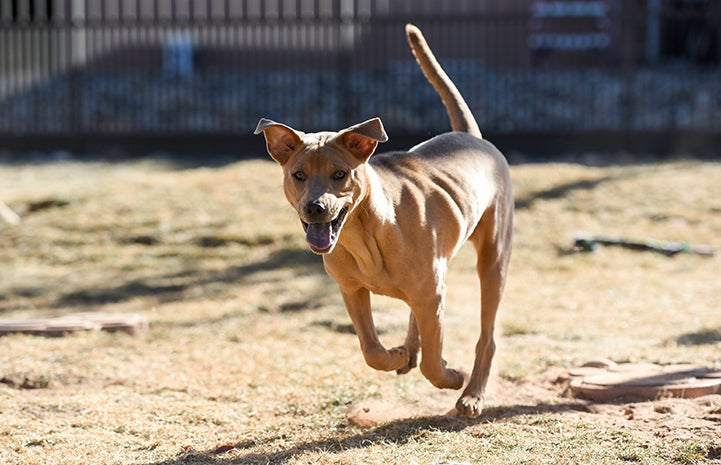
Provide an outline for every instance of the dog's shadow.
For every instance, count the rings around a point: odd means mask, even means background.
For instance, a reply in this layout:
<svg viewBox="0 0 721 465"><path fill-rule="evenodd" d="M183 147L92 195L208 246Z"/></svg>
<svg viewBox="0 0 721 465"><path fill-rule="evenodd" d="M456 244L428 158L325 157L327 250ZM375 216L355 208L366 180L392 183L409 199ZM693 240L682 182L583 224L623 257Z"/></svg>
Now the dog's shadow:
<svg viewBox="0 0 721 465"><path fill-rule="evenodd" d="M225 458L213 451L200 452L199 456L220 459L224 463L243 465L261 463L281 464L286 463L305 453L312 452L321 452L327 454L334 454L356 449L363 449L379 445L386 447L390 445L402 446L427 431L442 432L459 432L476 425L506 420L516 417L531 416L582 410L582 405L571 402L558 404L552 403L542 403L534 405L507 406L486 408L481 416L475 419L468 419L452 414L424 416L399 419L373 427L363 429L361 433L343 438L322 439L300 443L279 451L266 453L250 452L244 455L243 451L253 448L260 444L266 444L286 439L280 436L269 437L253 441L244 441L232 445L238 451L236 456ZM180 465L188 462L183 457L173 460L151 463L146 465Z"/></svg>
<svg viewBox="0 0 721 465"><path fill-rule="evenodd" d="M228 463L237 464L244 464L265 463L280 464L285 463L304 453L321 451L327 454L333 454L355 449L362 449L381 444L385 446L390 445L403 445L421 433L428 430L452 432L461 430L468 426L468 423L456 418L445 416L423 417L398 420L365 430L361 433L341 439L324 439L302 443L281 451L266 454L258 453L250 453L233 459Z"/></svg>

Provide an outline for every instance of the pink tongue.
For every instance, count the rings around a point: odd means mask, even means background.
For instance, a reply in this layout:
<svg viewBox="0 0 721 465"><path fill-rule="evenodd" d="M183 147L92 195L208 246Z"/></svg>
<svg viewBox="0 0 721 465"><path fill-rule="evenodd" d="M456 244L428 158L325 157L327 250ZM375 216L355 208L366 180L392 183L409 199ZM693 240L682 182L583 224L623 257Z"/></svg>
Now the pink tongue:
<svg viewBox="0 0 721 465"><path fill-rule="evenodd" d="M317 223L309 224L306 233L306 241L311 247L317 250L325 250L331 246L331 222L325 223Z"/></svg>

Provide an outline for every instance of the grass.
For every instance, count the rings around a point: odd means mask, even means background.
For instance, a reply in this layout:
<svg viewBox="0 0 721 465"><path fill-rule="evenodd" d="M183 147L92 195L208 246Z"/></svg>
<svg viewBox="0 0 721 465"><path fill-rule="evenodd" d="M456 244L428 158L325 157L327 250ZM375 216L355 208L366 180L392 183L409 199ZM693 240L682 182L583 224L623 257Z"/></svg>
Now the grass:
<svg viewBox="0 0 721 465"><path fill-rule="evenodd" d="M721 365L721 263L718 259L684 254L671 258L658 254L603 247L590 254L571 251L575 231L718 245L721 227L721 163L682 161L623 166L593 167L571 164L522 165L511 168L517 201L515 249L499 324L495 373L483 417L472 421L445 415L458 393L435 390L416 370L405 376L376 372L365 365L335 285L324 273L321 260L306 250L297 220L283 197L279 167L267 160L250 160L219 167L183 167L157 158L122 162L53 162L0 164L0 198L24 217L18 227L0 223L0 318L49 316L81 311L138 312L150 319L151 331L142 336L87 332L58 338L13 335L0 338L0 462L10 464L90 464L281 463L288 464L345 463L424 464L449 460L483 464L631 463L720 463L721 395L698 400L671 400L597 405L564 396L559 374L590 359ZM478 328L478 289L472 252L466 247L451 265L446 323L446 357L452 365L470 366ZM376 297L373 310L383 339L390 346L402 340L408 310L398 301ZM363 428L350 424L346 416L350 407L368 399L402 406L391 420ZM198 454L184 456L186 445Z"/></svg>

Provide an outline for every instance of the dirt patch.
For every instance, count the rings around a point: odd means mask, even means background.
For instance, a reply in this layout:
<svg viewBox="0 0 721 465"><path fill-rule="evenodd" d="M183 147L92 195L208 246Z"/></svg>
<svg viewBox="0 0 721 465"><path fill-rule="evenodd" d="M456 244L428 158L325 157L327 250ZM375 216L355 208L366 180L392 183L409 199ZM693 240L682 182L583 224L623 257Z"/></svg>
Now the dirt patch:
<svg viewBox="0 0 721 465"><path fill-rule="evenodd" d="M434 399L424 399L424 402L412 401L386 394L381 396L363 399L356 402L349 406L347 414L348 421L354 425L362 427L373 427L397 421L423 417L442 417L453 418L458 417L455 408L448 409L453 405L455 394L450 395L438 396Z"/></svg>
<svg viewBox="0 0 721 465"><path fill-rule="evenodd" d="M589 400L573 397L568 389L570 380L569 369L553 368L540 375L524 380L519 384L524 387L525 398L517 399L518 402L535 404L539 407L549 403L556 405L545 410L549 413L560 418L571 417L579 421L593 422L597 427L604 425L615 428L632 428L634 432L642 435L648 439L700 440L708 444L710 455L721 445L719 434L721 426L721 394L712 394L695 398L661 397L645 400L623 397L605 402Z"/></svg>
<svg viewBox="0 0 721 465"><path fill-rule="evenodd" d="M385 391L355 402L348 406L347 419L351 424L364 428L371 428L416 419L421 419L447 422L459 430L472 429L489 422L518 422L521 418L540 417L557 420L566 424L592 423L596 429L633 430L636 436L651 443L660 439L679 441L693 440L705 444L704 457L710 459L719 459L721 447L721 394L706 395L696 398L661 397L647 400L621 398L607 402L601 402L573 397L569 388L570 377L568 369L552 368L539 375L515 382L494 379L489 390L488 401L482 415L478 419L470 420L459 417L454 409L449 410L458 394L454 392L440 391L422 399L411 400L390 391Z"/></svg>

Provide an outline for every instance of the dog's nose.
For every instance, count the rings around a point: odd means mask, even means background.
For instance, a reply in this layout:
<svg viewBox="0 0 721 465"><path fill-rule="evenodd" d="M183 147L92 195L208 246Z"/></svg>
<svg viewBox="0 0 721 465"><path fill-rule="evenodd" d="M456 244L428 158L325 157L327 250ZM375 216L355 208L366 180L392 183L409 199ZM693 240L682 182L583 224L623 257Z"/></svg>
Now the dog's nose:
<svg viewBox="0 0 721 465"><path fill-rule="evenodd" d="M317 215L320 215L325 213L327 209L324 203L319 200L310 201L306 204L305 211L306 215L310 217Z"/></svg>

